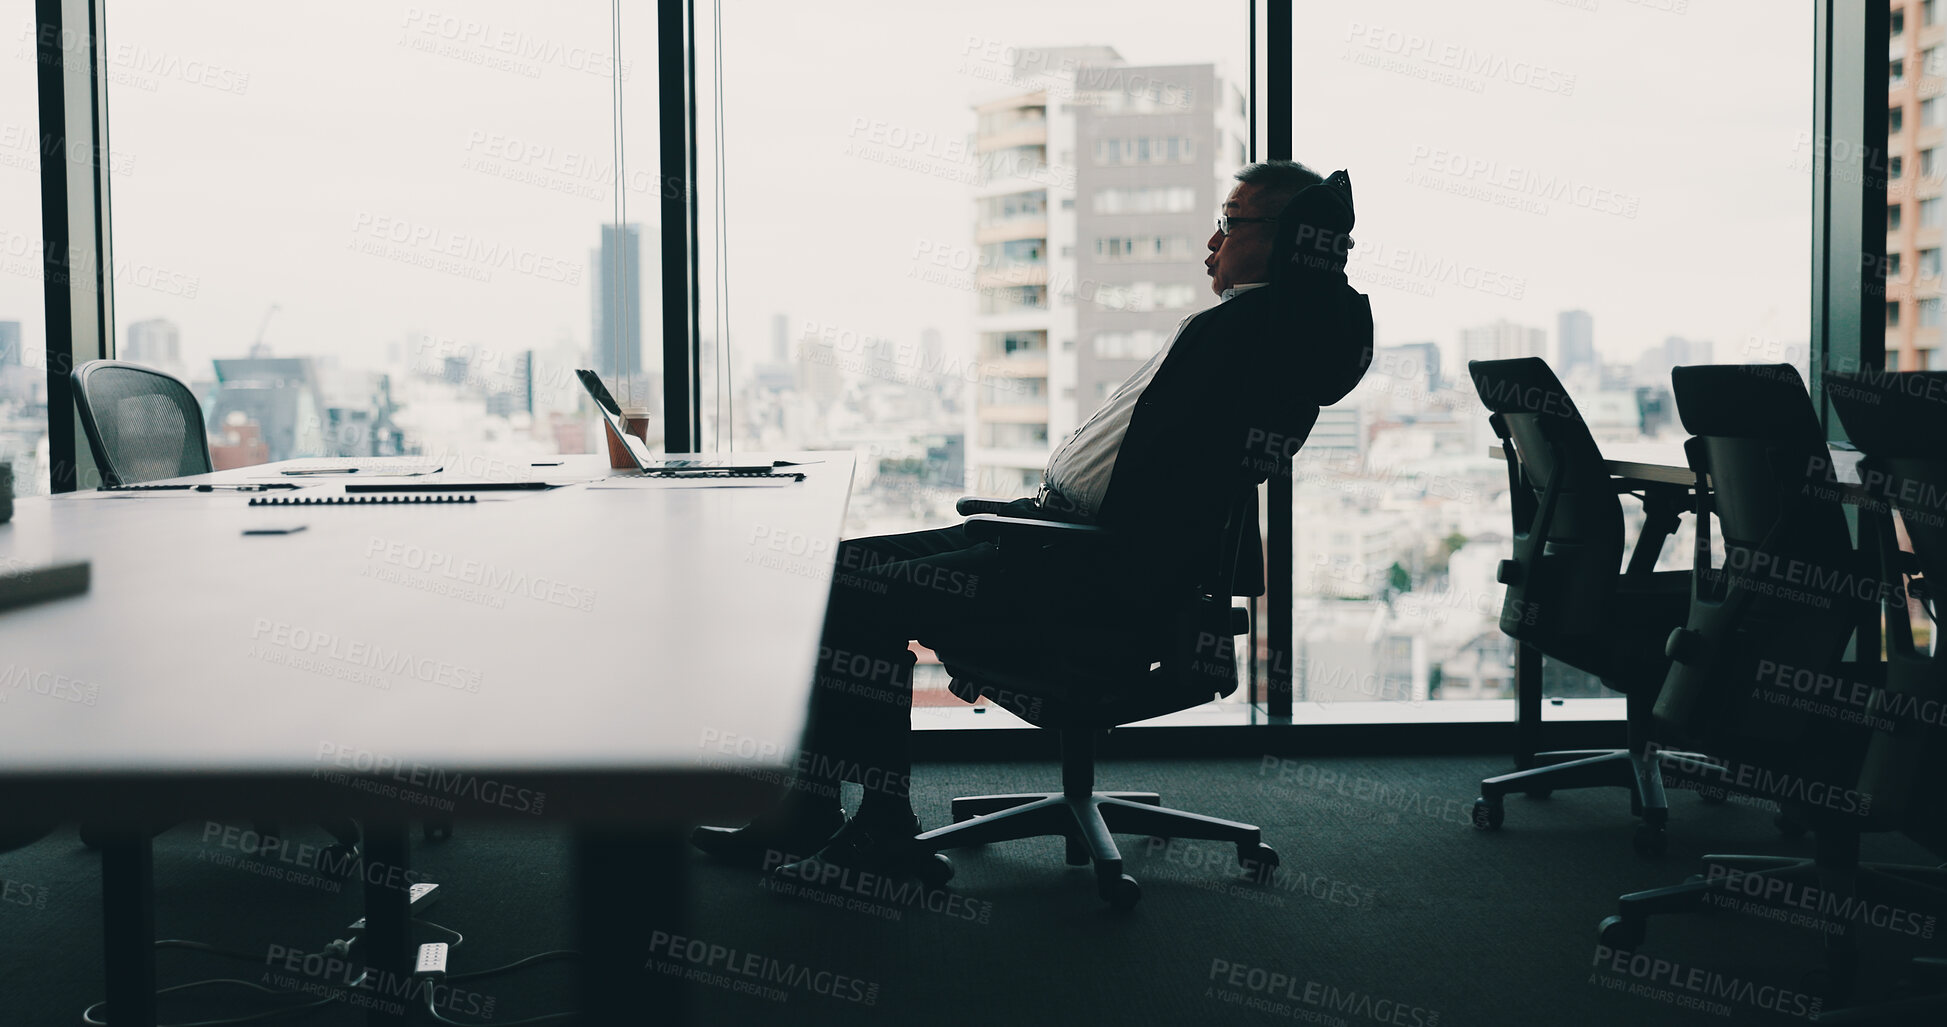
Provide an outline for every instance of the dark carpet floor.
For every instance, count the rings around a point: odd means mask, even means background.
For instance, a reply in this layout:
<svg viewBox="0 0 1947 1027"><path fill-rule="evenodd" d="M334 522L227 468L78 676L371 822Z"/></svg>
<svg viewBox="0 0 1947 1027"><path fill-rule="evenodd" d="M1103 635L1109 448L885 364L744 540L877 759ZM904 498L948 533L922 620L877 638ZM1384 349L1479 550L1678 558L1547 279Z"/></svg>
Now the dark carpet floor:
<svg viewBox="0 0 1947 1027"><path fill-rule="evenodd" d="M1505 757L1267 760L1253 757L1223 760L1103 762L1099 787L1160 790L1170 806L1261 824L1283 865L1269 883L1242 878L1228 846L1118 838L1145 897L1132 913L1117 914L1097 899L1089 871L1065 866L1058 839L1018 842L953 854L957 875L945 892L882 892L865 885L835 904L775 893L752 875L694 862L691 936L720 950L665 946L662 963L690 968L685 954L700 954L717 976L693 989L697 1023L1304 1023L1408 1026L1801 1023L1824 983L1818 929L1732 910L1655 921L1635 963L1603 957L1594 930L1622 891L1680 882L1707 852L1808 853L1810 842L1781 839L1765 810L1674 793L1669 855L1648 860L1633 853L1626 799L1619 790L1562 792L1547 800L1510 798L1504 830L1478 833L1466 821L1478 778L1505 768ZM157 839L158 933L233 949L251 960L173 948L157 956L165 983L228 976L275 984L287 954L315 952L360 914L356 888L320 880L273 879L202 824L184 825ZM100 993L98 861L70 828L0 859L0 1024L71 1025ZM415 846L415 866L443 888L426 918L466 935L452 953L454 971L480 970L568 944L566 838L556 830L461 823L453 839ZM573 965L559 961L452 985L441 1006L457 1022L499 1024L567 1008ZM927 827L945 824L950 795L1053 788L1054 765L922 765L915 802ZM227 986L167 998L163 1014L171 1023L241 1016L290 1001ZM1862 929L1867 993L1897 989L1913 939L1896 927ZM1868 858L1933 863L1904 839L1873 838ZM360 1012L338 1004L274 1023L360 1024ZM321 832L293 829L293 841L328 842ZM429 926L422 941L448 939Z"/></svg>

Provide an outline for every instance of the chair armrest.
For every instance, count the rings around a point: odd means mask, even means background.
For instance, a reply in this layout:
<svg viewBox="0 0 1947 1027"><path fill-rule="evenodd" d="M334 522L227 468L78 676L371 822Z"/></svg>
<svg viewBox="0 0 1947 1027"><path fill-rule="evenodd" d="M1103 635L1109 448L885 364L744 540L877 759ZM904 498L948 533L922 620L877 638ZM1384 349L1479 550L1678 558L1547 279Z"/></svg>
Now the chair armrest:
<svg viewBox="0 0 1947 1027"><path fill-rule="evenodd" d="M969 496L957 500L956 512L963 517L984 514L998 514L1007 515L1026 511L1016 504L1032 503L1031 499L1005 499Z"/></svg>
<svg viewBox="0 0 1947 1027"><path fill-rule="evenodd" d="M970 537L982 541L1016 541L1040 545L1051 544L1104 543L1115 537L1109 530L1101 526L985 514L978 514L967 518L965 525Z"/></svg>

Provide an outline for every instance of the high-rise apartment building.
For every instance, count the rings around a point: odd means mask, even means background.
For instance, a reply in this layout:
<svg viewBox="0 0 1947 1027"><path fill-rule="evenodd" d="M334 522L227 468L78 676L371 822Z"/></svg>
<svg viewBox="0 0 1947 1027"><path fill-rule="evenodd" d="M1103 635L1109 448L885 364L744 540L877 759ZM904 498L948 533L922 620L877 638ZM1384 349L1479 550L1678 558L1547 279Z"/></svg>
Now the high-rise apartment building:
<svg viewBox="0 0 1947 1027"><path fill-rule="evenodd" d="M126 328L120 355L122 359L166 370L176 368L181 362L179 327L169 320L157 318L130 323Z"/></svg>
<svg viewBox="0 0 1947 1027"><path fill-rule="evenodd" d="M1487 325L1463 329L1461 333L1462 364L1477 360L1494 360L1545 356L1546 333L1543 329L1519 325L1506 319L1500 319Z"/></svg>
<svg viewBox="0 0 1947 1027"><path fill-rule="evenodd" d="M1590 314L1582 310L1569 310L1558 313L1557 330L1557 356L1555 369L1559 375L1566 375L1578 367L1596 367L1597 360L1593 344L1593 322Z"/></svg>
<svg viewBox="0 0 1947 1027"><path fill-rule="evenodd" d="M1019 495L1036 487L1051 448L1168 341L1179 320L1214 302L1202 264L1213 218L1247 149L1243 94L1212 65L1129 67L1111 47L1080 47L1030 52L1033 70L1016 76L1012 92L975 107L979 177L974 192L974 238L977 255L975 331L979 376L967 449L972 487Z"/></svg>
<svg viewBox="0 0 1947 1027"><path fill-rule="evenodd" d="M1886 370L1947 369L1947 359L1938 355L1942 337L1942 265L1943 225L1947 225L1942 186L1947 177L1947 80L1947 31L1935 0L1891 0L1890 9L1888 144L1883 156L1869 153L1857 158L1856 173L1887 178L1885 293Z"/></svg>

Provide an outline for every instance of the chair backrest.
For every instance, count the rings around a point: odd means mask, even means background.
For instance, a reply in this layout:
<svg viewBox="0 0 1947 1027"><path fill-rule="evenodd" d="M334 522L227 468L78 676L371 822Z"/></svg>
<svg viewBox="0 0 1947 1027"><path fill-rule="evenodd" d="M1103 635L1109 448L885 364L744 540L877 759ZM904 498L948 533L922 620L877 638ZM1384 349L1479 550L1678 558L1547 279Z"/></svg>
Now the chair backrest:
<svg viewBox="0 0 1947 1027"><path fill-rule="evenodd" d="M1622 507L1598 447L1571 398L1544 360L1531 358L1469 362L1469 373L1509 456L1509 472L1515 523L1514 558L1503 566L1501 577L1507 585L1500 621L1501 631L1583 670L1602 675L1603 646L1598 641L1608 634L1604 616L1621 574L1624 534Z"/></svg>
<svg viewBox="0 0 1947 1027"><path fill-rule="evenodd" d="M203 412L194 395L182 381L154 369L122 361L96 360L79 365L70 376L78 412L104 485L123 485L210 472L212 464Z"/></svg>
<svg viewBox="0 0 1947 1027"><path fill-rule="evenodd" d="M1877 541L1886 655L1885 677L1867 715L1874 733L1861 768L1858 790L1873 797L1875 814L1897 820L1911 835L1938 852L1947 852L1947 769L1947 720L1938 712L1947 708L1947 659L1937 638L1930 648L1915 644L1908 597L1921 590L1910 583L1916 572L1929 594L1947 585L1947 372L1871 372L1859 375L1830 375L1825 389L1855 446L1861 451L1862 518L1871 518ZM1890 514L1896 509L1913 551L1901 551ZM1938 635L1938 597L1925 609Z"/></svg>
<svg viewBox="0 0 1947 1027"><path fill-rule="evenodd" d="M1831 454L1809 394L1792 365L1690 365L1673 369L1673 386L1681 422L1694 437L1685 444L1692 468L1711 485L1698 500L1696 570L1687 625L1671 637L1670 653L1674 658L1654 710L1660 725L1721 755L1731 756L1742 744L1789 744L1819 726L1816 718L1770 699L1754 685L1764 671L1830 673L1869 604L1861 600L1860 584L1871 577L1855 552L1831 466ZM1725 556L1722 568L1712 566L1710 544L1712 513L1722 531Z"/></svg>

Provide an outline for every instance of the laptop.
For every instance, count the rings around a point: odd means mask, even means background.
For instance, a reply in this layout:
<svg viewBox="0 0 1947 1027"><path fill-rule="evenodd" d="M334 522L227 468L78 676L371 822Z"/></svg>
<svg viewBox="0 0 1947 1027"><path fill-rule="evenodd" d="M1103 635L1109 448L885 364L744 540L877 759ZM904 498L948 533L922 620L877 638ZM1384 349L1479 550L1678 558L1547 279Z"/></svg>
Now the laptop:
<svg viewBox="0 0 1947 1027"><path fill-rule="evenodd" d="M773 467L772 463L740 464L726 459L708 459L655 456L642 439L627 432L621 409L594 370L578 369L576 373L584 387L595 401L598 410L613 436L620 439L640 473L662 476L690 473L727 472L750 474L769 472Z"/></svg>

